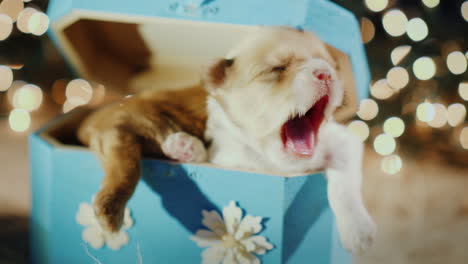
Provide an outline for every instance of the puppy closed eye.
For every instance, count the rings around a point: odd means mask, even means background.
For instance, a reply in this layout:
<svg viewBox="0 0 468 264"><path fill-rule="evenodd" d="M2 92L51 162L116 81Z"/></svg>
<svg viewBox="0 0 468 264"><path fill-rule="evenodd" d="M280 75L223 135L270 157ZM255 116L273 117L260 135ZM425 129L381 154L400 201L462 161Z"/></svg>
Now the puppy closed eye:
<svg viewBox="0 0 468 264"><path fill-rule="evenodd" d="M278 73L282 73L287 70L287 65L279 65L281 66L276 66L272 68L272 72Z"/></svg>

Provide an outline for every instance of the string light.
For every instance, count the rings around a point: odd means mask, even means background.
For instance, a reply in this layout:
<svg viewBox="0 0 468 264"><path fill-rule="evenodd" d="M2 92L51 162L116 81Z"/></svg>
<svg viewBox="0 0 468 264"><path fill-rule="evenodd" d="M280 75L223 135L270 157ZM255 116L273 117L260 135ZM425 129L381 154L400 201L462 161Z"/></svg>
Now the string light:
<svg viewBox="0 0 468 264"><path fill-rule="evenodd" d="M12 85L13 79L13 73L10 67L2 65L0 65L0 91L6 91Z"/></svg>
<svg viewBox="0 0 468 264"><path fill-rule="evenodd" d="M459 103L455 103L455 104L450 105L447 110L448 120L449 125L453 127L455 127L461 124L465 119L467 111L465 106L464 105Z"/></svg>
<svg viewBox="0 0 468 264"><path fill-rule="evenodd" d="M8 16L4 14L0 14L0 41L2 41L8 38L10 35L12 31L13 27L13 23L12 19Z"/></svg>
<svg viewBox="0 0 468 264"><path fill-rule="evenodd" d="M421 57L416 60L413 64L413 71L416 77L421 80L428 80L432 78L435 75L436 71L436 66L432 58L426 57Z"/></svg>
<svg viewBox="0 0 468 264"><path fill-rule="evenodd" d="M388 84L387 80L385 79L381 79L374 83L371 87L371 95L376 98L382 100L387 99L393 95L394 91Z"/></svg>
<svg viewBox="0 0 468 264"><path fill-rule="evenodd" d="M402 46L396 47L391 53L391 60L394 66L398 65L410 52L412 48L408 45L404 45Z"/></svg>
<svg viewBox="0 0 468 264"><path fill-rule="evenodd" d="M466 21L468 21L468 1L466 1L462 4L461 8L461 12L462 16L465 20Z"/></svg>
<svg viewBox="0 0 468 264"><path fill-rule="evenodd" d="M377 103L372 99L363 99L360 103L359 109L357 113L357 114L361 119L366 120L371 120L375 118L377 116L379 108L378 107Z"/></svg>
<svg viewBox="0 0 468 264"><path fill-rule="evenodd" d="M74 80L73 80L67 85L65 94L66 94L67 101L69 101L69 103L76 105L74 106L87 104L92 98L93 94L93 89L91 85L86 80L80 79L76 79Z"/></svg>
<svg viewBox="0 0 468 264"><path fill-rule="evenodd" d="M426 7L427 6L429 8L433 8L439 5L440 1L441 0L422 0L422 1Z"/></svg>
<svg viewBox="0 0 468 264"><path fill-rule="evenodd" d="M27 83L21 80L17 80L13 81L10 87L7 91L7 95L8 101L9 101L12 106L13 104L13 98L17 90L22 87L26 85L27 85Z"/></svg>
<svg viewBox="0 0 468 264"><path fill-rule="evenodd" d="M365 5L366 3L367 8L374 12L379 12L383 10L387 7L388 3L388 0L365 0Z"/></svg>
<svg viewBox="0 0 468 264"><path fill-rule="evenodd" d="M461 132L460 135L460 141L461 145L464 149L468 149L468 127L464 127Z"/></svg>
<svg viewBox="0 0 468 264"><path fill-rule="evenodd" d="M68 100L67 99L63 105L63 109L62 107L63 113L66 113L70 111L79 106L80 105L77 105Z"/></svg>
<svg viewBox="0 0 468 264"><path fill-rule="evenodd" d="M38 11L31 15L31 16L28 22L27 30L33 34L37 36L43 35L48 29L49 25L49 19L47 15L43 13Z"/></svg>
<svg viewBox="0 0 468 264"><path fill-rule="evenodd" d="M360 120L354 120L349 124L347 128L350 133L357 137L360 141L364 142L368 137L370 133L369 128L369 126L364 122Z"/></svg>
<svg viewBox="0 0 468 264"><path fill-rule="evenodd" d="M35 9L30 7L28 7L21 11L21 12L18 17L17 23L17 27L21 32L26 33L31 33L28 25L31 18L34 14L38 12L39 11Z"/></svg>
<svg viewBox="0 0 468 264"><path fill-rule="evenodd" d="M399 137L400 136L404 133L405 127L405 125L401 118L395 117L391 117L384 122L383 128L385 133L395 138Z"/></svg>
<svg viewBox="0 0 468 264"><path fill-rule="evenodd" d="M444 105L438 103L434 103L436 104L433 104L434 110L434 115L433 119L428 122L428 125L435 128L441 128L446 125L447 121L447 110Z"/></svg>
<svg viewBox="0 0 468 264"><path fill-rule="evenodd" d="M459 75L464 73L467 69L467 60L462 52L458 51L455 51L450 53L447 57L447 65L449 70L454 74Z"/></svg>
<svg viewBox="0 0 468 264"><path fill-rule="evenodd" d="M404 35L405 34L408 21L407 17L406 16L402 11L397 9L394 9L389 11L384 15L382 20L383 26L386 32L390 35L395 37Z"/></svg>
<svg viewBox="0 0 468 264"><path fill-rule="evenodd" d="M407 34L412 40L417 42L422 40L426 38L428 35L428 28L425 22L420 18L414 18L408 21L406 30Z"/></svg>
<svg viewBox="0 0 468 264"><path fill-rule="evenodd" d="M35 110L39 108L41 104L43 99L43 95L42 91L37 85L28 84L21 87L15 91L13 98L13 105L15 108L22 109L29 111Z"/></svg>
<svg viewBox="0 0 468 264"><path fill-rule="evenodd" d="M468 101L468 82L461 82L459 85L458 90L458 94L459 92L460 97L466 101Z"/></svg>
<svg viewBox="0 0 468 264"><path fill-rule="evenodd" d="M391 136L387 134L379 134L374 140L374 148L377 153L384 156L392 154L395 151L396 145L395 139Z"/></svg>
<svg viewBox="0 0 468 264"><path fill-rule="evenodd" d="M12 20L14 22L15 22L19 14L23 9L24 5L23 1L15 0L3 0L0 4L0 13L8 15Z"/></svg>
<svg viewBox="0 0 468 264"><path fill-rule="evenodd" d="M381 170L386 173L392 175L397 173L401 170L402 166L402 161L400 157L398 155L394 154L394 155L387 156L382 158L381 163Z"/></svg>
<svg viewBox="0 0 468 264"><path fill-rule="evenodd" d="M375 27L371 20L365 17L364 16L362 19L361 17L361 30L362 40L365 44L371 42L375 35Z"/></svg>
<svg viewBox="0 0 468 264"><path fill-rule="evenodd" d="M27 130L30 126L31 122L31 118L29 112L23 109L15 109L10 112L9 117L9 125L12 130L16 132L23 132Z"/></svg>
<svg viewBox="0 0 468 264"><path fill-rule="evenodd" d="M416 110L416 116L419 120L424 122L428 122L434 119L435 114L435 110L433 105L431 103L425 102L420 104L419 104Z"/></svg>
<svg viewBox="0 0 468 264"><path fill-rule="evenodd" d="M387 81L390 86L395 89L399 90L405 87L409 82L409 75L407 71L407 70L401 67L393 67L387 74Z"/></svg>

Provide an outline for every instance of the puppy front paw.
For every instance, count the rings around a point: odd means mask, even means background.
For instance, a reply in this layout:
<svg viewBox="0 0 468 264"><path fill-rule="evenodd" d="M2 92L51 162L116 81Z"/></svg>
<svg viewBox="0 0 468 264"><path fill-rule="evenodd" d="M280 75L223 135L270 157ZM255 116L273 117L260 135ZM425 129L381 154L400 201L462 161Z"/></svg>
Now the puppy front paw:
<svg viewBox="0 0 468 264"><path fill-rule="evenodd" d="M339 228L341 240L344 248L353 254L358 255L363 255L374 243L377 232L377 228L373 220L369 216L354 223L345 223L339 224Z"/></svg>
<svg viewBox="0 0 468 264"><path fill-rule="evenodd" d="M103 190L97 194L93 204L95 213L100 226L106 231L114 233L120 230L122 226L123 222L126 203L121 198L111 194Z"/></svg>
<svg viewBox="0 0 468 264"><path fill-rule="evenodd" d="M174 160L182 162L202 162L207 159L207 155L206 150L202 141L196 137L184 132L178 132L168 136L161 146L163 153L168 157Z"/></svg>

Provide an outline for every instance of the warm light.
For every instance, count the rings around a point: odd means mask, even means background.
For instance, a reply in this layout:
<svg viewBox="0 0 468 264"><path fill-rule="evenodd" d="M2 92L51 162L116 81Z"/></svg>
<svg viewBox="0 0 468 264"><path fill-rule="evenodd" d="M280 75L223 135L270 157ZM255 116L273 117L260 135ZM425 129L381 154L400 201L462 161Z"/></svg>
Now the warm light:
<svg viewBox="0 0 468 264"><path fill-rule="evenodd" d="M63 105L63 113L66 113L72 110L78 106L79 105L76 105L67 100Z"/></svg>
<svg viewBox="0 0 468 264"><path fill-rule="evenodd" d="M394 65L396 66L397 65L408 55L412 48L408 45L403 45L405 46L401 46L394 48L391 54L391 60L393 64Z"/></svg>
<svg viewBox="0 0 468 264"><path fill-rule="evenodd" d="M432 78L435 75L436 71L436 66L434 62L431 58L427 57L421 57L414 62L413 67L413 71L416 77L421 80L428 80Z"/></svg>
<svg viewBox="0 0 468 264"><path fill-rule="evenodd" d="M414 41L420 41L426 38L428 34L428 28L425 22L420 18L414 18L410 20L409 20L407 24L406 30L409 37Z"/></svg>
<svg viewBox="0 0 468 264"><path fill-rule="evenodd" d="M354 120L347 127L349 132L355 136L361 141L363 142L368 138L370 131L369 133L369 128L367 124L364 122L360 120Z"/></svg>
<svg viewBox="0 0 468 264"><path fill-rule="evenodd" d="M2 65L0 65L0 91L6 91L12 85L13 79L13 73L10 67Z"/></svg>
<svg viewBox="0 0 468 264"><path fill-rule="evenodd" d="M444 105L438 103L434 103L436 104L433 104L434 110L434 118L427 123L432 127L436 128L440 128L446 125L447 121L447 110Z"/></svg>
<svg viewBox="0 0 468 264"><path fill-rule="evenodd" d="M397 173L401 170L402 166L402 162L401 158L397 155L389 155L391 156L384 157L381 162L381 170L386 173L392 175Z"/></svg>
<svg viewBox="0 0 468 264"><path fill-rule="evenodd" d="M450 53L447 57L447 64L448 68L452 73L457 75L462 74L467 70L467 60L462 52L458 51L455 51Z"/></svg>
<svg viewBox="0 0 468 264"><path fill-rule="evenodd" d="M422 0L423 3L429 8L433 8L439 5L440 1L441 0Z"/></svg>
<svg viewBox="0 0 468 264"><path fill-rule="evenodd" d="M464 105L459 103L455 103L455 104L450 105L447 110L448 120L449 125L453 127L460 125L465 119L467 111L465 106Z"/></svg>
<svg viewBox="0 0 468 264"><path fill-rule="evenodd" d="M33 14L32 14L28 22L27 27L29 31L30 32L35 35L39 36L43 34L48 30L49 24L49 19L47 15L39 11Z"/></svg>
<svg viewBox="0 0 468 264"><path fill-rule="evenodd" d="M24 5L23 1L17 0L3 0L0 4L0 14L5 14L9 16L13 21L14 22L17 18L19 14L23 9Z"/></svg>
<svg viewBox="0 0 468 264"><path fill-rule="evenodd" d="M29 112L23 109L15 109L10 112L9 118L9 122L10 128L14 131L19 132L23 132L27 130L30 126L31 122L31 118Z"/></svg>
<svg viewBox="0 0 468 264"><path fill-rule="evenodd" d="M26 85L27 85L27 83L21 80L17 80L13 81L10 87L7 91L7 97L10 104L13 105L13 99L14 95L18 89Z"/></svg>
<svg viewBox="0 0 468 264"><path fill-rule="evenodd" d="M464 127L461 132L460 137L460 142L462 146L464 149L468 149L468 127Z"/></svg>
<svg viewBox="0 0 468 264"><path fill-rule="evenodd" d="M404 88L409 82L409 75L406 69L405 69L401 67L393 67L387 74L387 81L389 85L393 88L398 90Z"/></svg>
<svg viewBox="0 0 468 264"><path fill-rule="evenodd" d="M416 116L419 120L424 122L428 122L433 120L435 115L435 110L434 106L430 103L425 102L420 104L419 104L416 110Z"/></svg>
<svg viewBox="0 0 468 264"><path fill-rule="evenodd" d="M394 91L388 84L387 80L385 79L381 79L376 82L371 86L371 90L370 91L372 96L378 99L382 99L380 100L386 99L392 96L394 92Z"/></svg>
<svg viewBox="0 0 468 264"><path fill-rule="evenodd" d="M388 0L365 0L365 3L368 8L369 9L374 12L379 12L383 10L387 7L388 3Z"/></svg>
<svg viewBox="0 0 468 264"><path fill-rule="evenodd" d="M15 108L24 109L28 111L32 111L37 109L39 108L41 104L43 99L43 95L42 91L38 86L30 84L28 84L16 90L13 97L13 105Z"/></svg>
<svg viewBox="0 0 468 264"><path fill-rule="evenodd" d="M468 101L468 82L463 82L461 83L460 83L458 88L458 92L461 98L465 100L466 101Z"/></svg>
<svg viewBox="0 0 468 264"><path fill-rule="evenodd" d="M394 36L400 36L404 34L406 30L406 26L408 22L408 20L406 16L401 10L396 9L388 11L385 15L384 15L382 20L383 26L385 30L389 35Z"/></svg>
<svg viewBox="0 0 468 264"><path fill-rule="evenodd" d="M375 28L373 23L372 22L372 21L365 17L364 16L361 20L361 31L362 39L363 43L367 43L371 41L374 38L375 34Z"/></svg>
<svg viewBox="0 0 468 264"><path fill-rule="evenodd" d="M379 108L378 107L377 103L372 99L363 99L360 103L359 110L357 113L357 114L361 119L366 120L371 120L377 116Z"/></svg>
<svg viewBox="0 0 468 264"><path fill-rule="evenodd" d="M387 155L391 154L395 151L396 145L395 139L391 136L386 134L382 134L378 136L377 136L374 141L374 148L377 153L381 155Z"/></svg>
<svg viewBox="0 0 468 264"><path fill-rule="evenodd" d="M13 27L13 23L12 19L8 16L4 14L0 14L0 41L2 41L8 38L10 35L12 31Z"/></svg>
<svg viewBox="0 0 468 264"><path fill-rule="evenodd" d="M92 98L93 94L93 89L90 84L86 80L80 79L75 79L68 84L66 88L66 93L67 101L69 101L69 103L76 105L74 106L87 104Z"/></svg>
<svg viewBox="0 0 468 264"><path fill-rule="evenodd" d="M468 21L468 1L466 1L462 4L461 9L461 13L463 17L466 20L464 21Z"/></svg>
<svg viewBox="0 0 468 264"><path fill-rule="evenodd" d="M17 26L20 31L24 33L31 33L28 25L31 18L34 14L38 12L39 11L33 8L27 7L19 14L17 22Z"/></svg>
<svg viewBox="0 0 468 264"><path fill-rule="evenodd" d="M384 122L383 128L385 133L392 136L393 137L398 137L402 135L405 129L405 125L401 118L395 117L391 117Z"/></svg>

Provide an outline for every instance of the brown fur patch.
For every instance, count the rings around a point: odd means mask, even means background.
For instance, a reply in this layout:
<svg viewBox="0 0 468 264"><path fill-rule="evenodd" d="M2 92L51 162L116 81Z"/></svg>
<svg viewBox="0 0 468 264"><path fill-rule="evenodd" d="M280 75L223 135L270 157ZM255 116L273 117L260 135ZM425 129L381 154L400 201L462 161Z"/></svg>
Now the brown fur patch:
<svg viewBox="0 0 468 264"><path fill-rule="evenodd" d="M213 85L218 86L222 84L225 81L226 77L226 70L234 64L234 60L232 59L223 59L221 60L220 60L212 66L211 67L208 74L210 80Z"/></svg>

